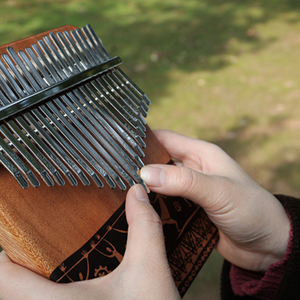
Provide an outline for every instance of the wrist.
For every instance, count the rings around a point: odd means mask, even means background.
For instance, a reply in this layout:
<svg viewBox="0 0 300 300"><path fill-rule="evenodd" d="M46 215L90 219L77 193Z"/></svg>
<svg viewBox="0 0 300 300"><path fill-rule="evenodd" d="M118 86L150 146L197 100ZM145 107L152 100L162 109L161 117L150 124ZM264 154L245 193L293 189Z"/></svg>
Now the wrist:
<svg viewBox="0 0 300 300"><path fill-rule="evenodd" d="M272 218L277 222L274 222L272 230L272 235L270 236L270 240L269 244L266 248L264 257L261 263L261 271L265 272L269 267L271 265L282 261L285 256L286 255L289 243L291 243L292 235L292 229L290 217L278 201L281 207L280 213L277 218Z"/></svg>

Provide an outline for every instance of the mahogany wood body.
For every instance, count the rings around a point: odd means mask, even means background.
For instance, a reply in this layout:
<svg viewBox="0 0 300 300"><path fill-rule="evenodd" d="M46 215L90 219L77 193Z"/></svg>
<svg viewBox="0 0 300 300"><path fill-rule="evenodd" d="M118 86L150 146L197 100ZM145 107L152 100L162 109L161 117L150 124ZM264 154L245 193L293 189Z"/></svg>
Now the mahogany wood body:
<svg viewBox="0 0 300 300"><path fill-rule="evenodd" d="M95 233L121 205L125 199L127 191L122 191L118 188L112 189L106 184L101 190L93 182L87 187L79 183L77 187L71 186L67 181L64 187L57 186L49 187L42 183L39 188L30 187L25 190L18 186L17 181L1 166L0 171L0 244L12 260L48 278L53 270L92 237ZM144 163L168 163L170 158L166 152L157 140L151 130L147 127L147 133Z"/></svg>

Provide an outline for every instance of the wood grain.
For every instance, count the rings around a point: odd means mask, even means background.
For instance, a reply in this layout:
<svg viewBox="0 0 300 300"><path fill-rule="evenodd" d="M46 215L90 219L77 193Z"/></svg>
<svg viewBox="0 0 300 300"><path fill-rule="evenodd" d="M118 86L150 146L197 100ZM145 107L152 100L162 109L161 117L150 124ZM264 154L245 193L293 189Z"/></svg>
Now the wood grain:
<svg viewBox="0 0 300 300"><path fill-rule="evenodd" d="M12 260L44 276L48 277L57 266L85 243L108 219L119 207L125 199L127 191L122 191L118 188L112 189L106 184L101 190L93 183L87 187L80 184L76 187L71 186L67 181L64 187L57 186L49 187L42 183L39 188L30 187L25 190L20 187L12 176L2 167L0 171L0 244ZM171 159L157 140L151 130L147 128L146 146L145 150L146 155L144 163L166 163Z"/></svg>

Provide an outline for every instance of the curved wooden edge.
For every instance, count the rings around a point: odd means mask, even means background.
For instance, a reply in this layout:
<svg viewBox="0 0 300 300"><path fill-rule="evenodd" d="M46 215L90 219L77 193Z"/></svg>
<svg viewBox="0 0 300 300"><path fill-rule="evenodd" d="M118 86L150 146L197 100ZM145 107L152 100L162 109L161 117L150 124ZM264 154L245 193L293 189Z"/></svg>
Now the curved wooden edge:
<svg viewBox="0 0 300 300"><path fill-rule="evenodd" d="M11 42L0 46L0 55L7 52L6 51L7 47L11 47L17 52L21 50L23 50L23 52L26 47L31 47L31 45L35 43L40 39L41 39L46 35L47 35L51 32L55 33L59 32L75 30L77 29L77 27L70 25L66 25L60 27L37 34L36 35L21 39L17 41Z"/></svg>

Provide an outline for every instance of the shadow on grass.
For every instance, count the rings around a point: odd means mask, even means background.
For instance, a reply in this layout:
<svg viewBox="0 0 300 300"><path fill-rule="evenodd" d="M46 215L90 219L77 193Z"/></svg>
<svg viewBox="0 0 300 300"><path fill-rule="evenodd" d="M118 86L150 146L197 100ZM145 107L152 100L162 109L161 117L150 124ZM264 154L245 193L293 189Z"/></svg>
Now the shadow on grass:
<svg viewBox="0 0 300 300"><path fill-rule="evenodd" d="M162 94L168 85L168 71L173 70L191 72L198 70L214 71L225 67L231 63L228 55L240 56L245 51L257 51L272 43L272 38L268 39L261 38L256 28L258 24L262 24L289 12L298 13L300 6L298 1L251 1L243 2L236 0L219 0L212 2L208 0L196 1L167 1L149 0L124 1L118 0L113 1L105 0L99 2L88 0L84 1L72 0L48 1L0 0L0 44L8 42L67 24L74 25L80 27L88 23L92 25L103 41L111 55L119 55L124 61L124 68L138 85L140 84L145 91L153 97L154 104L157 93Z"/></svg>

